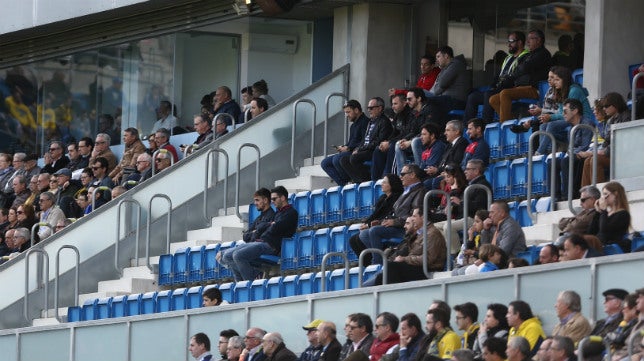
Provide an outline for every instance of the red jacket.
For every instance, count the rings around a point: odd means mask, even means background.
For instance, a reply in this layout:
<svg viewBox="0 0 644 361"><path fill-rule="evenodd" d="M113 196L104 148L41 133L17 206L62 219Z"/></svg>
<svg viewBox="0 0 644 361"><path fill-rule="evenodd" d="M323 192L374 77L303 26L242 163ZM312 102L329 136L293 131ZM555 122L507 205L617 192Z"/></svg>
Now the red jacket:
<svg viewBox="0 0 644 361"><path fill-rule="evenodd" d="M384 354L391 348L399 344L399 340L400 338L398 333L394 333L385 339L386 340L375 339L370 350L370 361L379 361Z"/></svg>

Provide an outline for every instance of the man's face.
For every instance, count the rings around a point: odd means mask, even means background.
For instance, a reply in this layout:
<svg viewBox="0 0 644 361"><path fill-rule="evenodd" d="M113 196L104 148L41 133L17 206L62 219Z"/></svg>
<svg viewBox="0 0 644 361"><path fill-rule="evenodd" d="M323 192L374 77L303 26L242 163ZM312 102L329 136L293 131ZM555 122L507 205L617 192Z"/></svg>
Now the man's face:
<svg viewBox="0 0 644 361"><path fill-rule="evenodd" d="M345 107L343 110L347 119L347 120L352 122L356 120L357 120L360 115L360 111L357 108Z"/></svg>
<svg viewBox="0 0 644 361"><path fill-rule="evenodd" d="M447 141L451 143L452 142L456 139L459 135L456 129L453 125L448 124L445 129L444 135L445 135Z"/></svg>
<svg viewBox="0 0 644 361"><path fill-rule="evenodd" d="M510 361L520 361L521 359L521 354L520 354L518 349L513 347L508 344L506 348L507 360Z"/></svg>
<svg viewBox="0 0 644 361"><path fill-rule="evenodd" d="M257 103L257 101L253 100L250 104L251 113L253 117L254 118L258 116L264 112L266 110L264 109L259 107Z"/></svg>
<svg viewBox="0 0 644 361"><path fill-rule="evenodd" d="M277 345L275 345L273 341L269 340L265 335L261 343L262 343L262 347L263 351L266 355L271 356Z"/></svg>
<svg viewBox="0 0 644 361"><path fill-rule="evenodd" d="M196 132L201 135L206 133L208 130L208 123L200 116L195 116L193 120L193 125L195 129Z"/></svg>
<svg viewBox="0 0 644 361"><path fill-rule="evenodd" d="M537 360L540 361L548 361L550 360L549 356L549 352L548 352L552 342L552 339L546 339L548 340L544 340L540 346L538 351L537 352Z"/></svg>
<svg viewBox="0 0 644 361"><path fill-rule="evenodd" d="M479 139L481 136L481 128L477 127L471 122L470 122L467 127L467 132L470 139Z"/></svg>
<svg viewBox="0 0 644 361"><path fill-rule="evenodd" d="M147 169L151 166L150 163L150 162L147 157L145 157L139 156L137 159L136 166L138 171L141 172L145 171Z"/></svg>
<svg viewBox="0 0 644 361"><path fill-rule="evenodd" d="M433 319L433 315L431 314L426 314L426 320L425 329L428 334L433 332L435 328L435 322Z"/></svg>
<svg viewBox="0 0 644 361"><path fill-rule="evenodd" d="M19 181L19 180L14 178L12 181L13 189L15 194L18 194L24 191L26 187L24 187L26 186Z"/></svg>
<svg viewBox="0 0 644 361"><path fill-rule="evenodd" d="M257 337L251 332L250 331L246 333L244 340L246 347L246 349L250 350L255 347L259 345L262 341L262 339Z"/></svg>
<svg viewBox="0 0 644 361"><path fill-rule="evenodd" d="M578 116L578 112L580 112L576 109L571 109L569 105L570 104L565 104L563 108L563 116L566 122L568 123L572 123L576 121Z"/></svg>
<svg viewBox="0 0 644 361"><path fill-rule="evenodd" d="M310 329L306 331L307 333L307 340L311 345L315 345L319 344L318 334L319 334L318 330L316 329Z"/></svg>
<svg viewBox="0 0 644 361"><path fill-rule="evenodd" d="M441 69L445 67L449 64L450 60L449 56L448 55L441 52L437 52L436 55L436 63Z"/></svg>
<svg viewBox="0 0 644 361"><path fill-rule="evenodd" d="M410 216L409 218L408 216L405 222L404 227L406 234L412 234L415 232L415 228L413 222L413 218Z"/></svg>
<svg viewBox="0 0 644 361"><path fill-rule="evenodd" d="M423 128L421 131L420 135L421 141L424 146L428 146L432 144L435 139L434 135L429 132L425 129Z"/></svg>
<svg viewBox="0 0 644 361"><path fill-rule="evenodd" d="M47 190L49 187L49 177L45 174L40 174L38 177L38 189L41 191Z"/></svg>
<svg viewBox="0 0 644 361"><path fill-rule="evenodd" d="M221 134L225 131L227 126L224 120L218 119L215 123L215 133L220 134Z"/></svg>
<svg viewBox="0 0 644 361"><path fill-rule="evenodd" d="M464 171L465 177L466 175L466 180L470 181L478 177L479 176L479 172L477 167L476 167L472 164L468 162Z"/></svg>
<svg viewBox="0 0 644 361"><path fill-rule="evenodd" d="M253 201L254 204L256 208L260 211L264 211L268 209L269 206L270 208L270 203L269 199L266 198L261 196L254 196Z"/></svg>
<svg viewBox="0 0 644 361"><path fill-rule="evenodd" d="M549 348L548 353L549 359L552 361L559 361L565 359L565 354L564 350L560 346L557 341L553 340Z"/></svg>
<svg viewBox="0 0 644 361"><path fill-rule="evenodd" d="M135 142L136 138L131 132L125 131L123 137L123 141L126 146L130 146L131 145Z"/></svg>
<svg viewBox="0 0 644 361"><path fill-rule="evenodd" d="M589 192L582 192L580 195L580 203L581 207L585 210L593 209L596 199L592 197L587 193Z"/></svg>
<svg viewBox="0 0 644 361"><path fill-rule="evenodd" d="M606 295L604 298L603 307L604 305L604 310L606 314L611 315L615 314L621 311L622 309L622 300L617 297L613 295Z"/></svg>
<svg viewBox="0 0 644 361"><path fill-rule="evenodd" d="M410 217L412 220L412 225L414 228L414 230L417 230L423 227L423 217L419 212L418 208L414 208Z"/></svg>
<svg viewBox="0 0 644 361"><path fill-rule="evenodd" d="M170 167L170 159L166 154L158 153L155 159L155 167L156 171L160 171Z"/></svg>
<svg viewBox="0 0 644 361"><path fill-rule="evenodd" d="M573 260L582 259L584 254L584 250L582 250L580 246L573 245L567 238L564 243L564 256L565 260Z"/></svg>
<svg viewBox="0 0 644 361"><path fill-rule="evenodd" d="M469 319L463 315L460 311L456 311L456 323L459 330L465 330L469 327L470 323Z"/></svg>
<svg viewBox="0 0 644 361"><path fill-rule="evenodd" d="M359 322L351 321L350 320L348 329L349 329L348 337L351 341L355 342L359 342L367 333L364 326L359 328L358 323Z"/></svg>
<svg viewBox="0 0 644 361"><path fill-rule="evenodd" d="M155 135L154 140L158 148L159 147L160 147L166 143L167 143L168 140L164 133L158 132Z"/></svg>
<svg viewBox="0 0 644 361"><path fill-rule="evenodd" d="M224 103L228 101L229 99L229 98L226 92L222 89L217 89L214 97L215 101L220 103Z"/></svg>
<svg viewBox="0 0 644 361"><path fill-rule="evenodd" d="M490 207L489 212L489 217L493 222L493 224L498 225L502 220L506 218L506 214L505 213L498 205L494 204L493 203Z"/></svg>
<svg viewBox="0 0 644 361"><path fill-rule="evenodd" d="M69 145L67 148L69 158L72 159L76 159L79 155L78 151L75 146L76 145Z"/></svg>
<svg viewBox="0 0 644 361"><path fill-rule="evenodd" d="M61 157L63 153L63 149L60 144L56 143L52 143L49 147L49 153L53 160L54 158L55 160L61 158Z"/></svg>
<svg viewBox="0 0 644 361"><path fill-rule="evenodd" d="M19 159L19 157L18 156L14 156L13 159L13 167L16 169L21 169L24 165L24 161Z"/></svg>
<svg viewBox="0 0 644 361"><path fill-rule="evenodd" d="M397 114L403 111L406 105L406 102L401 99L400 97L396 96L392 98L392 110Z"/></svg>
<svg viewBox="0 0 644 361"><path fill-rule="evenodd" d="M53 206L53 200L43 194L42 196L41 194L39 201L41 210L45 211L49 209Z"/></svg>
<svg viewBox="0 0 644 361"><path fill-rule="evenodd" d="M57 179L57 183L59 187L64 187L62 186L70 180L70 179L71 178L66 175L62 175L63 174L55 176Z"/></svg>
<svg viewBox="0 0 644 361"><path fill-rule="evenodd" d="M513 308L513 306L510 306L506 315L506 319L508 323L509 326L514 327L518 326L520 324L521 320L520 320L518 312L516 314Z"/></svg>
<svg viewBox="0 0 644 361"><path fill-rule="evenodd" d="M531 51L533 51L540 47L541 47L542 43L540 38L536 33L532 32L530 33L529 33L526 40L527 44L527 48Z"/></svg>
<svg viewBox="0 0 644 361"><path fill-rule="evenodd" d="M87 156L91 153L92 149L89 145L87 145L86 141L81 140L78 144L78 152L83 156Z"/></svg>
<svg viewBox="0 0 644 361"><path fill-rule="evenodd" d="M106 172L106 168L102 167L101 163L99 162L95 162L92 167L94 177L98 179L100 179L104 177Z"/></svg>
<svg viewBox="0 0 644 361"><path fill-rule="evenodd" d="M636 306L637 311L641 314L644 313L644 295L640 294L637 299Z"/></svg>
<svg viewBox="0 0 644 361"><path fill-rule="evenodd" d="M423 58L421 58L420 65L420 67L421 73L425 75L430 73L432 67L429 59Z"/></svg>
<svg viewBox="0 0 644 361"><path fill-rule="evenodd" d="M218 346L218 350L221 355L223 355L227 353L228 339L227 337L221 336L219 337Z"/></svg>
<svg viewBox="0 0 644 361"><path fill-rule="evenodd" d="M508 53L511 54L515 54L518 52L520 41L515 34L510 34L508 38Z"/></svg>
<svg viewBox="0 0 644 361"><path fill-rule="evenodd" d="M375 118L379 117L382 113L383 111L383 107L379 105L377 101L373 99L369 101L368 106L368 113L369 111L370 118Z"/></svg>
<svg viewBox="0 0 644 361"><path fill-rule="evenodd" d="M285 197L280 195L277 193L271 193L271 200L275 206L279 209L283 207L287 204L287 201Z"/></svg>
<svg viewBox="0 0 644 361"><path fill-rule="evenodd" d="M482 356L484 361L494 361L496 360L494 356L494 354L490 353L487 347L483 347L483 349Z"/></svg>
<svg viewBox="0 0 644 361"><path fill-rule="evenodd" d="M498 326L499 322L494 316L494 315L493 311L488 309L485 316L484 322L488 329Z"/></svg>
<svg viewBox="0 0 644 361"><path fill-rule="evenodd" d="M409 167L405 166L404 166L400 176L403 186L408 186L416 182L416 178L414 178L413 172L410 171Z"/></svg>
<svg viewBox="0 0 644 361"><path fill-rule="evenodd" d="M198 344L194 338L191 338L189 346L189 350L193 358L197 359L200 356L205 352L206 352L204 344Z"/></svg>
<svg viewBox="0 0 644 361"><path fill-rule="evenodd" d="M400 336L406 337L410 337L412 338L416 336L418 332L415 327L410 327L407 322L406 320L400 323Z"/></svg>
<svg viewBox="0 0 644 361"><path fill-rule="evenodd" d="M553 263L557 262L557 258L554 256L558 256L558 253L557 255L553 255L551 251L550 247L543 247L540 251L539 256L539 260L540 264L544 264Z"/></svg>
<svg viewBox="0 0 644 361"><path fill-rule="evenodd" d="M569 309L568 306L563 300L561 296L558 296L555 302L554 307L557 315L560 319L564 317L569 313Z"/></svg>
<svg viewBox="0 0 644 361"><path fill-rule="evenodd" d="M417 98L414 93L415 92L408 92L406 98L408 106L412 109L414 109L418 110L417 108L420 104L420 98Z"/></svg>
<svg viewBox="0 0 644 361"><path fill-rule="evenodd" d="M203 296L202 299L202 306L205 307L216 306L216 299L210 299L209 297L205 296Z"/></svg>
<svg viewBox="0 0 644 361"><path fill-rule="evenodd" d="M328 334L328 333L324 331L324 330L322 326L324 325L319 325L317 329L314 331L316 336L316 339L318 343L323 345L327 342ZM309 340L310 342L310 337Z"/></svg>
<svg viewBox="0 0 644 361"><path fill-rule="evenodd" d="M109 144L101 137L96 137L95 143L95 147L98 152L101 152L106 150L109 146Z"/></svg>
<svg viewBox="0 0 644 361"><path fill-rule="evenodd" d="M385 325L384 324L384 320L382 316L376 319L376 322L374 326L374 333L377 338L382 341L388 337L390 333L389 331L389 327Z"/></svg>
<svg viewBox="0 0 644 361"><path fill-rule="evenodd" d="M24 236L20 235L15 232L14 232L13 236L13 240L12 244L13 244L12 248L18 248L20 247L27 242L27 240Z"/></svg>

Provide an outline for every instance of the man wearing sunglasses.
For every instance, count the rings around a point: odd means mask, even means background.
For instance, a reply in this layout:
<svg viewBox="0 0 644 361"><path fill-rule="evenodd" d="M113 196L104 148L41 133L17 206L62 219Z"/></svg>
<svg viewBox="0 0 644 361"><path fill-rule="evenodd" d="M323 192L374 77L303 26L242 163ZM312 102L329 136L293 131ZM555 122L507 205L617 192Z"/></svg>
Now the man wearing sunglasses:
<svg viewBox="0 0 644 361"><path fill-rule="evenodd" d="M63 142L59 141L52 141L49 147L49 152L44 156L45 161L45 165L40 172L44 172L52 174L61 169L66 167L70 160L65 154Z"/></svg>

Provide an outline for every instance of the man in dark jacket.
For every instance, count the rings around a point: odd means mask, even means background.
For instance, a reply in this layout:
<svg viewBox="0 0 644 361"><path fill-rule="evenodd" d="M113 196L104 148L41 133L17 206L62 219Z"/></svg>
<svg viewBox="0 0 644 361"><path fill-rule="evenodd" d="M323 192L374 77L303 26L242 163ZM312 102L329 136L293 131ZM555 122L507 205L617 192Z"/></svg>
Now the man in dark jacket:
<svg viewBox="0 0 644 361"><path fill-rule="evenodd" d="M332 322L323 322L317 327L318 333L318 338L319 342L322 347L322 351L319 358L320 361L339 361L340 353L342 349L342 346L336 337L336 325Z"/></svg>
<svg viewBox="0 0 644 361"><path fill-rule="evenodd" d="M262 342L263 352L268 356L267 361L296 361L297 357L294 353L285 346L283 339L280 333L276 332L271 332L273 333L268 333L263 337Z"/></svg>
<svg viewBox="0 0 644 361"><path fill-rule="evenodd" d="M417 120L418 118L411 115L411 110L407 104L405 94L397 94L392 97L392 109L394 112L394 116L392 120L393 127L392 132L389 137L381 142L373 153L371 172L371 179L375 181L381 178L387 173L391 173L395 157L395 145L398 141L409 137L410 139L416 136L420 131L420 125Z"/></svg>

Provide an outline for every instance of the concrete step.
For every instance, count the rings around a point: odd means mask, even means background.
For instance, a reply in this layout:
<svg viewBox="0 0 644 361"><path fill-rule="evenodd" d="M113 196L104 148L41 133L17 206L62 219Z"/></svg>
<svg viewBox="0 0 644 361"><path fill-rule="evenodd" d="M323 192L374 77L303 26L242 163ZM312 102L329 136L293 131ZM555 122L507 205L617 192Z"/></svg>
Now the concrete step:
<svg viewBox="0 0 644 361"><path fill-rule="evenodd" d="M148 267L143 265L136 267L128 267L123 269L123 278L131 278L148 279L155 280L157 277L157 275L150 271Z"/></svg>
<svg viewBox="0 0 644 361"><path fill-rule="evenodd" d="M211 223L211 227L219 226L226 227L243 227L244 223L238 218L233 210L227 213L229 215L213 217ZM247 204L246 207L247 209Z"/></svg>
<svg viewBox="0 0 644 361"><path fill-rule="evenodd" d="M44 310L41 311L41 319L44 319L51 318L55 319L54 314L54 308L47 310L47 312ZM58 314L61 318L62 317L67 315L68 307L59 307L58 310Z"/></svg>
<svg viewBox="0 0 644 361"><path fill-rule="evenodd" d="M310 164L310 159L309 161L305 161L306 166L302 166L299 170L299 175L302 176L312 176L329 177L326 173L319 164L320 163L315 163L317 164L312 166L308 164Z"/></svg>
<svg viewBox="0 0 644 361"><path fill-rule="evenodd" d="M151 256L150 259L150 263L153 267L157 267L158 269L159 260L159 256ZM145 257L140 257L139 260L139 265L143 267L146 263ZM130 266L133 267L137 267L136 262L136 258L135 260L134 258L130 260ZM172 246L173 242L172 244L171 242L171 248Z"/></svg>
<svg viewBox="0 0 644 361"><path fill-rule="evenodd" d="M35 326L40 326L57 325L61 323L56 319L57 318L52 317L48 318L44 318L34 319L32 323L32 326L37 327Z"/></svg>
<svg viewBox="0 0 644 361"><path fill-rule="evenodd" d="M155 279L139 278L124 278L124 279L101 281L98 284L98 292L109 292L132 293L143 293L157 290L158 286L156 278Z"/></svg>
<svg viewBox="0 0 644 361"><path fill-rule="evenodd" d="M281 185L285 187L290 193L296 193L300 191L307 190L312 190L322 188L326 188L337 185L327 176L301 176L289 179L277 180L275 183L276 186Z"/></svg>
<svg viewBox="0 0 644 361"><path fill-rule="evenodd" d="M215 226L201 229L191 230L187 232L187 239L191 241L199 241L206 242L202 244L217 243L240 239L242 238L243 225L235 226L221 226L217 225ZM195 245L202 245L198 243Z"/></svg>
<svg viewBox="0 0 644 361"><path fill-rule="evenodd" d="M527 245L535 245L540 244L544 242L550 242L556 239L559 234L559 230L557 224L549 223L544 224L539 224L528 227L523 227Z"/></svg>

